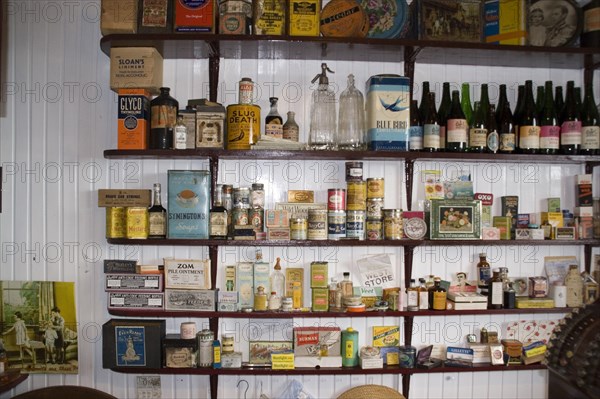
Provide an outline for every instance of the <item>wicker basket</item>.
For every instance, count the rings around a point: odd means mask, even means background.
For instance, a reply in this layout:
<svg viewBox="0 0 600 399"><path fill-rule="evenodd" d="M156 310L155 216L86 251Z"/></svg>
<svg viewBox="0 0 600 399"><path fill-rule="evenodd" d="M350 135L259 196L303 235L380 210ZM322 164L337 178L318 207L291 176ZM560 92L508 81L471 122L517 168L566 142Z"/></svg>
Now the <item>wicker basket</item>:
<svg viewBox="0 0 600 399"><path fill-rule="evenodd" d="M385 386L375 385L362 385L350 389L339 396L338 399L406 399L403 395L397 391L391 388Z"/></svg>

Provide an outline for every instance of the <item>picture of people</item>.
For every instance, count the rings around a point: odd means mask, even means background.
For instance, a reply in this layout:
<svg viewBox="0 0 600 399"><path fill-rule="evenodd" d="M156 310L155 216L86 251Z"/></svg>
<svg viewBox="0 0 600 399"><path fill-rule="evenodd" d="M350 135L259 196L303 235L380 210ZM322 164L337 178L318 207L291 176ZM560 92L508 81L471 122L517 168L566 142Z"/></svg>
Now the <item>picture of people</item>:
<svg viewBox="0 0 600 399"><path fill-rule="evenodd" d="M573 44L579 36L580 30L578 14L580 11L572 0L540 0L532 2L529 9L528 22L529 22L528 33L528 44L534 46L543 46L552 47L567 46Z"/></svg>
<svg viewBox="0 0 600 399"><path fill-rule="evenodd" d="M481 2L469 0L467 1L455 1L425 0L418 3L422 6L420 11L421 19L421 38L427 40L448 40L468 42L480 42L482 33L481 14Z"/></svg>
<svg viewBox="0 0 600 399"><path fill-rule="evenodd" d="M16 281L0 281L0 291L2 302L0 328L8 359L8 368L25 373L57 373L74 374L78 373L78 358L77 327L74 283L68 282Z"/></svg>

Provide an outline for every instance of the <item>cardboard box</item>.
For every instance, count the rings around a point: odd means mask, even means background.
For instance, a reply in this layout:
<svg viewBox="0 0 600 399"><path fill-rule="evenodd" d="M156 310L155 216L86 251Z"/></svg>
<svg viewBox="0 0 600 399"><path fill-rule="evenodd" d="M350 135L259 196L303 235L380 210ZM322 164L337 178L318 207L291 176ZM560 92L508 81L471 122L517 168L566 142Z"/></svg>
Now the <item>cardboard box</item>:
<svg viewBox="0 0 600 399"><path fill-rule="evenodd" d="M410 79L406 77L383 75L376 75L369 78L366 85L367 141L370 150L389 150L408 151L409 145L408 128L410 124Z"/></svg>
<svg viewBox="0 0 600 399"><path fill-rule="evenodd" d="M265 215L264 224L267 228L275 228L284 227L289 228L289 220L290 218L288 212L285 210L269 210L271 209L265 211Z"/></svg>
<svg viewBox="0 0 600 399"><path fill-rule="evenodd" d="M328 262L311 262L310 268L311 278L311 288L327 288L329 279L328 276Z"/></svg>
<svg viewBox="0 0 600 399"><path fill-rule="evenodd" d="M118 149L148 149L150 125L150 93L144 89L118 89Z"/></svg>
<svg viewBox="0 0 600 399"><path fill-rule="evenodd" d="M102 35L125 33L136 33L137 31L138 0L101 0L101 16L100 27Z"/></svg>
<svg viewBox="0 0 600 399"><path fill-rule="evenodd" d="M288 203L314 203L314 191L310 190L288 190Z"/></svg>
<svg viewBox="0 0 600 399"><path fill-rule="evenodd" d="M292 218L303 218L308 219L308 213L309 209L327 210L327 203L311 203L313 204L305 203L288 203L276 203L275 210L284 210L288 212L288 216Z"/></svg>
<svg viewBox="0 0 600 399"><path fill-rule="evenodd" d="M98 189L98 207L150 207L151 203L151 190L135 189L128 189L124 190L120 189Z"/></svg>
<svg viewBox="0 0 600 399"><path fill-rule="evenodd" d="M110 273L123 274L127 273L131 274L135 274L136 272L137 261L133 260L114 260L104 259L104 273Z"/></svg>
<svg viewBox="0 0 600 399"><path fill-rule="evenodd" d="M303 304L304 271L304 268L291 268L287 267L286 270L286 277L285 281L286 285L286 296L293 297L294 293L294 283L299 283L300 285L299 294L300 292L300 302Z"/></svg>
<svg viewBox="0 0 600 399"><path fill-rule="evenodd" d="M515 231L517 223L517 219L519 212L519 196L501 196L501 215L507 217L511 217L511 238L514 239L515 237Z"/></svg>
<svg viewBox="0 0 600 399"><path fill-rule="evenodd" d="M181 238L186 239L209 239L208 227L210 204L210 172L202 170L168 170L168 227L167 236L171 239Z"/></svg>
<svg viewBox="0 0 600 399"><path fill-rule="evenodd" d="M236 277L236 286L239 293L239 305L241 308L248 307L253 307L254 301L254 289L253 285L254 281L254 264L251 262L240 262L237 264Z"/></svg>
<svg viewBox="0 0 600 399"><path fill-rule="evenodd" d="M237 291L236 280L236 266L234 265L228 265L227 267L226 265L225 276L225 290L228 291L232 292Z"/></svg>
<svg viewBox="0 0 600 399"><path fill-rule="evenodd" d="M326 345L328 349L328 356L323 356L323 358L333 356L340 356L341 352L341 331L339 327L296 327L293 329L294 339L294 354L298 357L307 356L318 357L321 346Z"/></svg>
<svg viewBox="0 0 600 399"><path fill-rule="evenodd" d="M164 258L165 288L186 289L191 289L195 290L204 289L211 289L211 275L210 260L180 259L174 259Z"/></svg>
<svg viewBox="0 0 600 399"><path fill-rule="evenodd" d="M153 369L159 369L163 366L162 358L161 343L166 334L166 320L134 319L111 319L102 326L102 364L103 368L113 368L122 366Z"/></svg>
<svg viewBox="0 0 600 399"><path fill-rule="evenodd" d="M592 206L593 202L592 183L592 174L586 174L584 175L576 175L576 206L582 207L585 206Z"/></svg>
<svg viewBox="0 0 600 399"><path fill-rule="evenodd" d="M188 105L196 110L196 148L224 148L225 122L226 111L224 106L216 102L211 102L206 99L188 100Z"/></svg>
<svg viewBox="0 0 600 399"><path fill-rule="evenodd" d="M295 355L294 362L294 366L297 368L342 368L342 357L340 356L312 357L314 356L299 356Z"/></svg>
<svg viewBox="0 0 600 399"><path fill-rule="evenodd" d="M165 289L165 303L164 308L168 311L215 311L216 307L216 290L194 290L172 289Z"/></svg>
<svg viewBox="0 0 600 399"><path fill-rule="evenodd" d="M585 206L587 207L575 207L574 212L574 216L577 217L593 217L593 207L589 207Z"/></svg>
<svg viewBox="0 0 600 399"><path fill-rule="evenodd" d="M497 44L525 45L527 33L526 29L527 27L527 1L523 0L486 0L484 7L484 34L486 43Z"/></svg>
<svg viewBox="0 0 600 399"><path fill-rule="evenodd" d="M512 223L512 219L508 217L504 216L493 216L493 227L500 229L500 240L511 240L511 235L510 231Z"/></svg>
<svg viewBox="0 0 600 399"><path fill-rule="evenodd" d="M329 310L329 305L328 288L311 288L312 298L312 306L311 308L313 312L325 312Z"/></svg>
<svg viewBox="0 0 600 399"><path fill-rule="evenodd" d="M392 347L400 345L400 328L397 326L374 326L373 329L373 347Z"/></svg>
<svg viewBox="0 0 600 399"><path fill-rule="evenodd" d="M548 198L547 201L547 212L561 212L561 201L559 197L554 197L552 198Z"/></svg>
<svg viewBox="0 0 600 399"><path fill-rule="evenodd" d="M197 1L179 0L175 0L175 19L174 30L177 32L208 32L213 33L215 32L216 10L217 9L216 0Z"/></svg>
<svg viewBox="0 0 600 399"><path fill-rule="evenodd" d="M290 0L288 4L288 34L291 36L319 36L320 32L320 1L316 0Z"/></svg>
<svg viewBox="0 0 600 399"><path fill-rule="evenodd" d="M127 274L105 274L105 291L124 291L147 292L162 292L163 288L163 275L149 275Z"/></svg>
<svg viewBox="0 0 600 399"><path fill-rule="evenodd" d="M164 293L143 293L121 292L108 292L108 309L143 309L162 310L164 307Z"/></svg>
<svg viewBox="0 0 600 399"><path fill-rule="evenodd" d="M270 296L271 291L270 282L270 273L271 267L269 263L263 262L255 262L253 266L253 282L254 292L256 292L261 285L264 289L264 291L267 295L267 297Z"/></svg>
<svg viewBox="0 0 600 399"><path fill-rule="evenodd" d="M138 33L171 33L173 29L173 8L175 1L171 0L141 0L138 9Z"/></svg>
<svg viewBox="0 0 600 399"><path fill-rule="evenodd" d="M541 224L543 225L548 224L552 226L553 227L563 227L563 216L562 212L541 212Z"/></svg>
<svg viewBox="0 0 600 399"><path fill-rule="evenodd" d="M111 64L110 65L110 86L113 91L130 88L145 89L153 94L157 94L163 85L163 58L156 48L148 47L113 47L110 51Z"/></svg>

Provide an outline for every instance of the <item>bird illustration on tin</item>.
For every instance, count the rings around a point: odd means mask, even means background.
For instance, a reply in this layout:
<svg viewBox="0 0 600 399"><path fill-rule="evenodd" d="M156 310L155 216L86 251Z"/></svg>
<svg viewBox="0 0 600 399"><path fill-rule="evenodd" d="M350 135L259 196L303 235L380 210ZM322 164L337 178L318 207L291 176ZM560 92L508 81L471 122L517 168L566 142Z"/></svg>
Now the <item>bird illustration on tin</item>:
<svg viewBox="0 0 600 399"><path fill-rule="evenodd" d="M380 97L379 99L382 106L383 106L385 110L388 110L394 112L399 112L408 109L408 107L397 106L401 101L401 97L399 96L395 101L395 102L388 104Z"/></svg>

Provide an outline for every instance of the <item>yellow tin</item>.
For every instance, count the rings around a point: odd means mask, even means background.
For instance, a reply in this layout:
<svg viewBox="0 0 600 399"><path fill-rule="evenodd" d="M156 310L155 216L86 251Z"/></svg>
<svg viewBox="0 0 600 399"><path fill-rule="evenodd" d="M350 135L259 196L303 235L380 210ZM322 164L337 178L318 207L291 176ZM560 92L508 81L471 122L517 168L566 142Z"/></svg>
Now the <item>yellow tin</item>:
<svg viewBox="0 0 600 399"><path fill-rule="evenodd" d="M144 207L127 207L126 210L126 238L131 239L147 239L149 234L149 226L148 209Z"/></svg>
<svg viewBox="0 0 600 399"><path fill-rule="evenodd" d="M365 211L367 204L367 183L364 181L360 181L356 182L347 182L347 197L346 206L347 210L352 211Z"/></svg>
<svg viewBox="0 0 600 399"><path fill-rule="evenodd" d="M403 228L402 211L399 209L383 209L384 217L384 225L383 223L384 238L387 240L398 240L403 238Z"/></svg>
<svg viewBox="0 0 600 399"><path fill-rule="evenodd" d="M106 207L106 238L126 238L126 216L125 207Z"/></svg>
<svg viewBox="0 0 600 399"><path fill-rule="evenodd" d="M288 17L288 31L290 36L320 36L320 10L321 12L320 0L289 0Z"/></svg>
<svg viewBox="0 0 600 399"><path fill-rule="evenodd" d="M384 178L367 178L367 198L384 198L385 191L384 188Z"/></svg>
<svg viewBox="0 0 600 399"><path fill-rule="evenodd" d="M258 142L260 134L260 127L261 119L259 106L252 104L236 104L227 106L227 149L236 150L247 150L251 149L251 145Z"/></svg>

